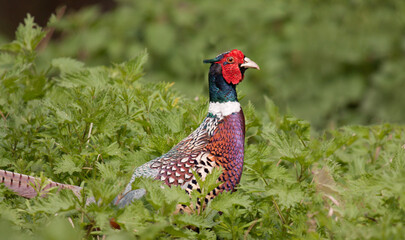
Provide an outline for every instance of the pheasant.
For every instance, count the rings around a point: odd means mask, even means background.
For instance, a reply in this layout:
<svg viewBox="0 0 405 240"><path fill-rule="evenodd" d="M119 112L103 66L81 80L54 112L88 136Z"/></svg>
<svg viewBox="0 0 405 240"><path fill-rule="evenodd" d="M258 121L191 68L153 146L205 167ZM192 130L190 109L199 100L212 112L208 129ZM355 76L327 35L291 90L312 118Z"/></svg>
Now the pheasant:
<svg viewBox="0 0 405 240"><path fill-rule="evenodd" d="M246 69L251 68L260 69L257 64L245 56L240 50L234 50L223 53L212 59L204 60L204 63L210 63L209 78L209 105L208 114L198 128L165 154L142 165L135 169L130 181L123 192L113 202L121 208L129 204L134 200L140 198L147 192L143 189L132 190L132 184L136 178L144 177L157 179L170 186L175 185L181 186L189 195L192 191L201 191L193 171L203 179L216 168L222 168L223 171L219 177L221 184L206 196L205 203L223 191L233 191L240 180L243 168L244 154L245 122L243 112L237 98L236 87L243 79ZM4 183L7 187L23 197L31 198L37 195L35 188L36 178L16 173L0 170L0 183ZM80 194L80 187L53 182L49 182L44 189L55 187L71 189L78 197ZM186 206L181 205L178 210L187 211Z"/></svg>

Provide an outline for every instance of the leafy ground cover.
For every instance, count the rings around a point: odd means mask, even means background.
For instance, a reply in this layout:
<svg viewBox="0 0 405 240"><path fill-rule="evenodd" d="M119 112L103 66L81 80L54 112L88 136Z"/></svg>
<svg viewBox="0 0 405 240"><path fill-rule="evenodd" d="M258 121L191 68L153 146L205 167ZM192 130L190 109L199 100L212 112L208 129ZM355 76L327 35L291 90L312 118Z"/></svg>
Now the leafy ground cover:
<svg viewBox="0 0 405 240"><path fill-rule="evenodd" d="M190 99L173 90L172 83L151 83L144 75L143 66L147 60L146 51L139 51L137 56L127 61L109 66L89 66L73 58L53 58L38 64L36 48L46 34L29 16L17 30L16 40L0 47L0 168L50 178L55 181L84 186L83 199L76 198L70 191L62 191L45 198L24 199L16 196L4 188L0 188L0 231L3 239L100 239L107 235L109 239L125 239L136 237L143 239L165 238L219 239L401 239L405 233L405 126L389 124L367 126L353 125L331 130L315 131L308 122L291 115L282 115L272 100L265 98L264 111L258 111L243 95L243 82L240 87L247 127L244 174L237 192L223 194L213 200L204 211L191 214L172 215L177 203L189 204L190 200L182 190L175 188L161 188L159 182L140 180L134 184L147 188L148 193L145 198L123 209L118 209L109 203L122 190L135 167L167 151L196 127L207 112L207 98ZM215 187L215 173L203 183L205 192ZM94 195L99 204L85 205L85 196ZM113 217L122 230L113 230L108 222ZM202 196L195 194L191 202Z"/></svg>
<svg viewBox="0 0 405 240"><path fill-rule="evenodd" d="M310 0L306 1L286 0L221 1L211 0L200 1L178 0L163 1L159 0L142 1L130 0L117 0L115 8L105 13L96 5L65 16L53 24L58 41L51 41L39 57L46 62L51 58L66 56L81 60L91 66L106 65L113 61L121 62L131 58L146 47L151 57L145 66L148 80L156 82L176 82L174 87L191 98L206 94L206 67L200 61L233 48L241 49L263 68L260 72L251 72L249 78L243 86L244 92L259 110L263 110L263 95L270 97L284 113L291 113L310 122L313 127L318 129L349 124L375 124L387 121L405 123L405 113L398 110L405 98L402 90L405 86L403 70L405 66L404 53L405 5L403 0L379 0L327 1Z"/></svg>

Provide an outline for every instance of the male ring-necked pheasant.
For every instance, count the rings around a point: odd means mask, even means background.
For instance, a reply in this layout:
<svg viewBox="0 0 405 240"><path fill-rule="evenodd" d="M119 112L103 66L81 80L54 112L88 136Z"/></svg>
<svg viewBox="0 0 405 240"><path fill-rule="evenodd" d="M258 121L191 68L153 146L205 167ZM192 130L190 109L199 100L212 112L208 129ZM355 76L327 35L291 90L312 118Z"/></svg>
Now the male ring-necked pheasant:
<svg viewBox="0 0 405 240"><path fill-rule="evenodd" d="M204 63L211 63L209 74L209 96L210 102L207 116L198 128L164 155L148 162L135 169L131 179L123 193L116 197L113 203L122 207L143 196L147 192L143 189L132 190L131 186L136 177L146 177L158 179L168 185L179 185L189 193L194 190L199 190L198 184L193 174L193 170L203 179L217 167L222 167L223 171L219 178L222 183L207 195L205 201L208 201L223 191L233 191L240 180L243 168L244 154L245 122L243 112L237 98L236 85L242 81L247 68L260 68L257 64L248 58L240 51L235 49L221 54L212 59L204 60ZM29 198L34 197L37 193L30 183L34 183L36 178L25 175L0 170L0 182L20 195ZM52 182L46 187L56 187L72 189L76 195L80 194L80 187Z"/></svg>

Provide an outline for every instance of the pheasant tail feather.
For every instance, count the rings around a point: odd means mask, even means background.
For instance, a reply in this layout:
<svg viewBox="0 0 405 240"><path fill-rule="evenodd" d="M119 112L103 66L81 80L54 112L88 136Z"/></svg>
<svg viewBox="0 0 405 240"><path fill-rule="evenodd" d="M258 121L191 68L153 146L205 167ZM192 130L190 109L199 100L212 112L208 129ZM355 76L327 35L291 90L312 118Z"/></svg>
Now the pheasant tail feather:
<svg viewBox="0 0 405 240"><path fill-rule="evenodd" d="M7 188L15 192L16 194L26 198L32 198L36 197L39 192L41 197L46 196L50 188L68 189L71 189L77 197L81 197L80 196L81 187L71 185L63 184L51 181L47 181L44 187L40 178L38 178L22 174L7 171L3 170L0 170L0 183L4 183Z"/></svg>

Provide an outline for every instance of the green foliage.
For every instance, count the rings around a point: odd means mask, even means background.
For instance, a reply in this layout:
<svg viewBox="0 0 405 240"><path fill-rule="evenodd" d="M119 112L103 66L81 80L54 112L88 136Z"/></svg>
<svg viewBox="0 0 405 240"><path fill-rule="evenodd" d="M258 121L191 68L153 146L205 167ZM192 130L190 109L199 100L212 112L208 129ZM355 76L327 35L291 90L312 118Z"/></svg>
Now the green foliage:
<svg viewBox="0 0 405 240"><path fill-rule="evenodd" d="M217 185L216 181L219 171L200 181L203 194L194 193L191 200L181 188L165 186L149 179L137 180L136 185L147 189L146 197L120 210L110 203L124 187L134 168L164 153L198 126L206 112L206 97L194 100L183 97L173 90L172 83L151 83L148 75L143 78L143 69L147 56L144 50L136 50L136 56L125 62L106 66L90 66L74 58L60 57L45 60L34 51L45 34L28 15L24 24L20 26L14 42L0 47L0 168L22 173L45 176L55 181L83 186L82 198L77 198L70 190L52 191L48 198L21 199L0 186L0 230L6 239L96 239L106 235L112 239L138 238L143 239L172 238L209 239L401 239L405 234L405 127L397 125L351 126L320 132L313 130L308 122L291 115L283 115L272 101L266 97L262 111L257 111L251 103L243 104L246 117L247 131L244 172L237 192L222 194L207 204L206 210L188 214L173 214L178 204L191 205ZM90 22L94 20L95 12L88 10L79 16ZM158 24L155 29L147 30L150 38L162 31L169 31ZM177 34L168 37L168 43L158 47L163 51L169 46ZM122 226L120 232L110 227L110 219ZM92 195L97 203L87 204L85 199ZM177 20L186 25L191 23L179 15ZM118 21L128 21L124 14Z"/></svg>
<svg viewBox="0 0 405 240"><path fill-rule="evenodd" d="M405 113L399 110L405 100L401 90L405 88L404 74L402 70L405 66L403 37L405 5L402 0L310 1L279 0L265 1L260 0L242 1L190 1L182 0L166 1L156 0L150 1L118 0L115 8L108 12L101 11L98 6L93 6L68 15L52 25L61 36L55 44L50 43L43 56L47 59L57 56L68 56L80 59L90 65L108 64L112 61L120 62L131 58L146 47L152 57L147 65L148 80L172 82L175 78L176 87L193 98L207 91L206 82L201 80L206 76L206 67L201 64L202 59L209 58L232 48L239 48L262 67L261 71L249 71L249 80L241 84L249 98L259 109L263 109L263 96L270 96L282 110L308 120L317 128L328 126L340 126L345 124L378 123L386 121L405 122Z"/></svg>

